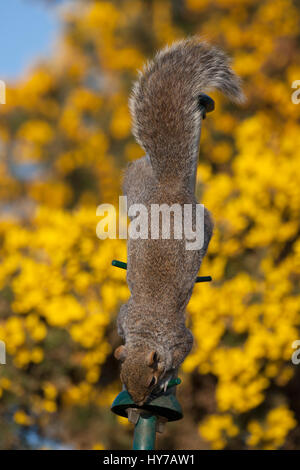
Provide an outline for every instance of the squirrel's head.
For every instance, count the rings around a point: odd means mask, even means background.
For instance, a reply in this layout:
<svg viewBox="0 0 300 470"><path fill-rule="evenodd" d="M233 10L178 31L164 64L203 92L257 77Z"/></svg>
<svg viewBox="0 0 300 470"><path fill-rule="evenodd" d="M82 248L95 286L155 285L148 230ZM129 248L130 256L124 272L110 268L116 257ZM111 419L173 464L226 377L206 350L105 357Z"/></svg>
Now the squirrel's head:
<svg viewBox="0 0 300 470"><path fill-rule="evenodd" d="M117 359L121 361L121 379L131 397L137 405L141 406L146 402L154 388L157 386L160 378L164 373L164 364L159 355L158 352L150 349L148 350L141 351L133 349L128 349L126 346L122 345L115 350L114 355Z"/></svg>

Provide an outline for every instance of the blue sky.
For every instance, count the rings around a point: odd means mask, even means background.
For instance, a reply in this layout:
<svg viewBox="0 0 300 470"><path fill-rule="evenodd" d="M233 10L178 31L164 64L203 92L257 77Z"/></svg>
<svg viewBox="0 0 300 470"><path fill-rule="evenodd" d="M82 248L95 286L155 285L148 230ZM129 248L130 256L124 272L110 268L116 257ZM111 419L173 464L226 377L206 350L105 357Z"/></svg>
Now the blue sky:
<svg viewBox="0 0 300 470"><path fill-rule="evenodd" d="M46 58L50 55L55 38L59 29L58 21L55 15L55 8L48 6L46 1L40 0L2 0L0 3L0 80L13 80L17 78L39 57Z"/></svg>

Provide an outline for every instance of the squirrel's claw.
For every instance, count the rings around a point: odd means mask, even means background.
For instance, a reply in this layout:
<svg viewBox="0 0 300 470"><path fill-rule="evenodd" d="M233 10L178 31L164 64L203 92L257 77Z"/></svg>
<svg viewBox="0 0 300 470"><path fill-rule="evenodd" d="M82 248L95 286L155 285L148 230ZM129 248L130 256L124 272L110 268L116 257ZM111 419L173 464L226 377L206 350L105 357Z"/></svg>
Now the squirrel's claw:
<svg viewBox="0 0 300 470"><path fill-rule="evenodd" d="M167 389L170 379L171 378L165 378L165 379L160 385L160 390L163 390L164 392L165 393Z"/></svg>

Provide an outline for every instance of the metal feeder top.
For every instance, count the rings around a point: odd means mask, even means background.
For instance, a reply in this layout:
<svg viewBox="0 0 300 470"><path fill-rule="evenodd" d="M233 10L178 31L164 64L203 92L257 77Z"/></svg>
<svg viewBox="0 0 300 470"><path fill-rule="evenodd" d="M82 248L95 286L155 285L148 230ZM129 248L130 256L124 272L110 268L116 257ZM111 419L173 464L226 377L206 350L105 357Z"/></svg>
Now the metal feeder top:
<svg viewBox="0 0 300 470"><path fill-rule="evenodd" d="M174 421L182 419L183 415L181 407L175 395L174 390L172 390L173 386L180 383L180 379L175 379L168 389L162 394L156 397L151 401L141 406L136 405L133 401L127 390L124 390L118 394L111 407L111 411L120 416L128 418L128 409L132 408L164 418L168 421Z"/></svg>

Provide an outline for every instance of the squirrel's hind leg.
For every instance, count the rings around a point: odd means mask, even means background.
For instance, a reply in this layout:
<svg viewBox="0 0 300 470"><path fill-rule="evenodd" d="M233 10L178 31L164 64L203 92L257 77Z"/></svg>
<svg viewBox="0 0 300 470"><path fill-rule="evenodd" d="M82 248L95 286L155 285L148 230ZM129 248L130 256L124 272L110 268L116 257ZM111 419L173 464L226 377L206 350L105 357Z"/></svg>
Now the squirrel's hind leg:
<svg viewBox="0 0 300 470"><path fill-rule="evenodd" d="M123 191L124 195L128 197L128 207L133 204L141 203L145 202L143 200L144 193L151 188L154 182L152 169L149 158L145 156L129 164L125 172L123 184Z"/></svg>
<svg viewBox="0 0 300 470"><path fill-rule="evenodd" d="M117 319L117 327L118 335L125 340L126 320L127 315L128 311L128 307L127 304L123 304L120 309Z"/></svg>

